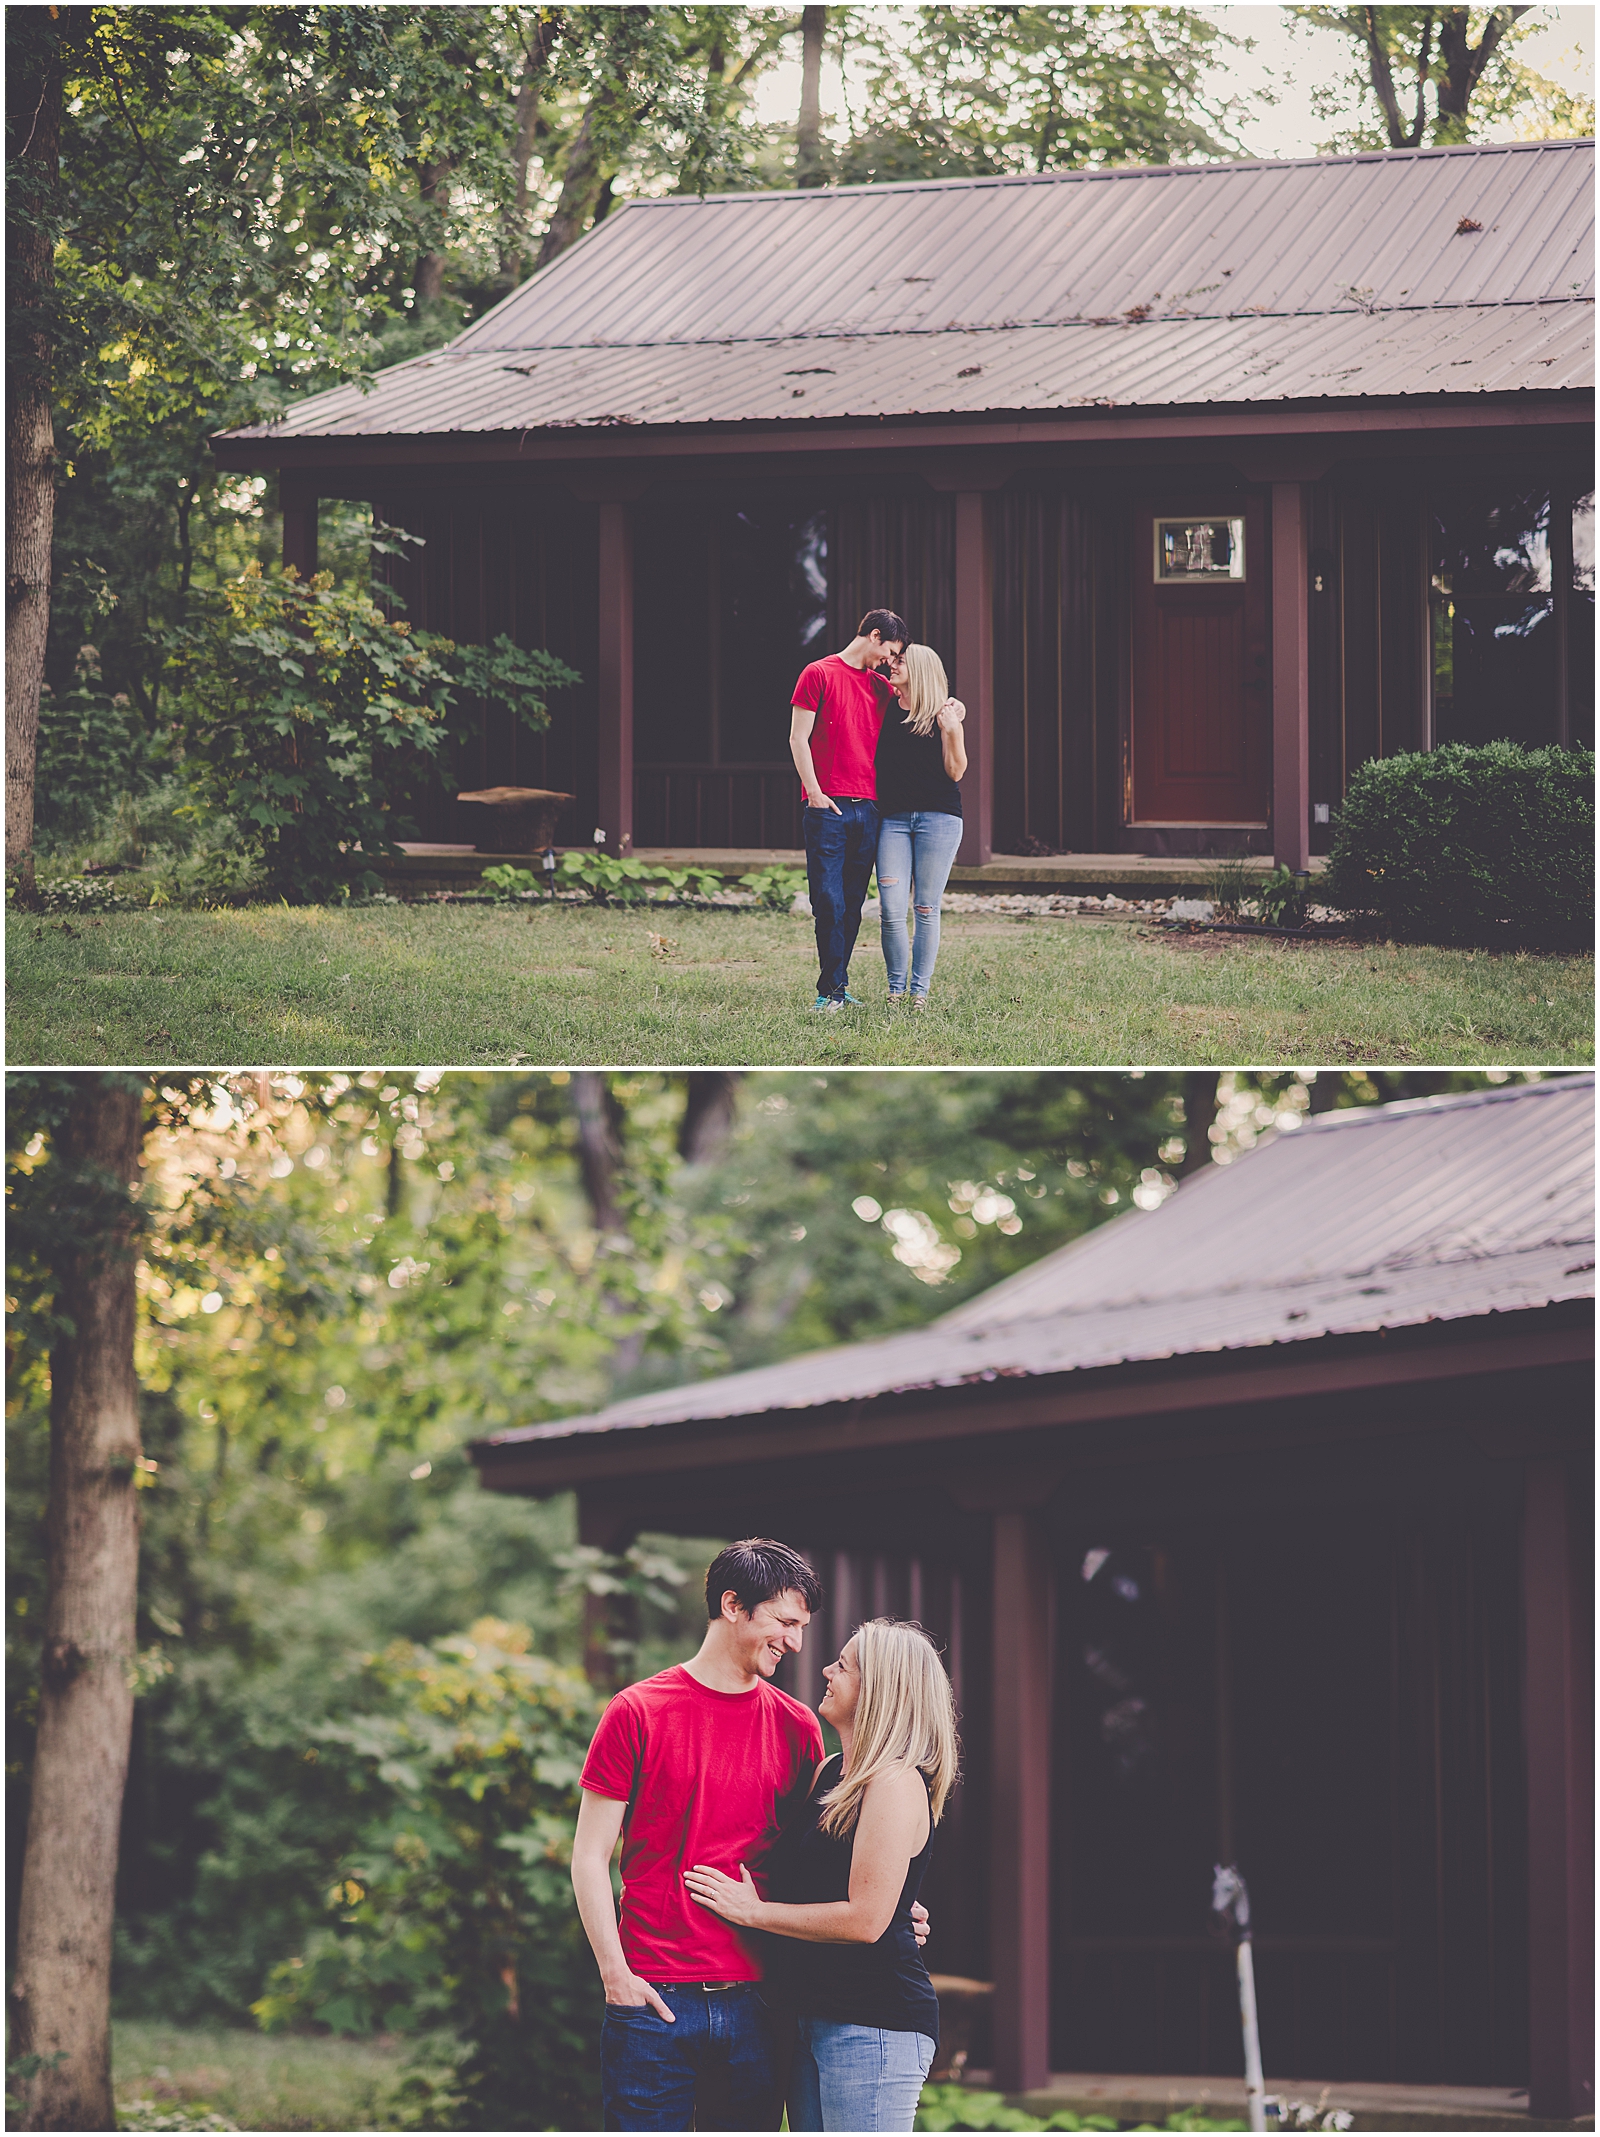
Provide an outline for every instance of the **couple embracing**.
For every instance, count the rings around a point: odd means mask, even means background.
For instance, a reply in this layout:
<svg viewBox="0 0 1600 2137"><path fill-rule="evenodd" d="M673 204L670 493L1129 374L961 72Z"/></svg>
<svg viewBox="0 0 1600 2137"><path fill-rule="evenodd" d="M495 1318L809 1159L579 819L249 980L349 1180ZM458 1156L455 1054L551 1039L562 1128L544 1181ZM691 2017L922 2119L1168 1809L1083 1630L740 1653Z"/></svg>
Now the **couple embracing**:
<svg viewBox="0 0 1600 2137"><path fill-rule="evenodd" d="M791 752L805 791L805 850L820 966L815 1011L835 1014L858 1001L848 990L848 970L868 883L876 866L889 1000L925 1008L938 952L940 903L963 833L960 780L968 765L963 736L964 706L949 694L945 670L933 648L910 641L908 626L894 611L874 608L863 617L849 646L804 668L792 694ZM908 909L915 903L915 944L908 935Z"/></svg>
<svg viewBox="0 0 1600 2137"><path fill-rule="evenodd" d="M818 1711L837 1733L841 1750L827 1757L817 1715L770 1683L783 1655L798 1651L822 1590L803 1556L760 1537L728 1546L708 1569L706 1638L692 1659L618 1693L604 1713L585 1762L572 1872L579 1910L605 1986L602 2083L607 2130L776 2130L786 2106L790 2130L909 2130L938 2041L938 2003L920 1952L928 1924L917 1894L957 1768L954 1698L935 1646L920 1627L879 1618L859 1625L830 1665ZM620 1834L622 1894L619 1924L608 1867Z"/></svg>

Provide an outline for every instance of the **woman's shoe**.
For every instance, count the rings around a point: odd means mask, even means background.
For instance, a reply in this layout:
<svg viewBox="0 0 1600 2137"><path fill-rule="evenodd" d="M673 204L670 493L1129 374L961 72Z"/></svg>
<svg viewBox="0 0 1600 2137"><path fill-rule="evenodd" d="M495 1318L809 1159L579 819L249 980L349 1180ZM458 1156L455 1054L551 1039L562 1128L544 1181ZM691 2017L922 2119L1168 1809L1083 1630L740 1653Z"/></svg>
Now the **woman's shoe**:
<svg viewBox="0 0 1600 2137"><path fill-rule="evenodd" d="M918 1012L925 1011L927 1007L928 997L925 993L911 993L908 998L912 1010Z"/></svg>
<svg viewBox="0 0 1600 2137"><path fill-rule="evenodd" d="M905 1003L907 996L904 989L898 992L890 991L887 996L887 1000L890 1006Z"/></svg>

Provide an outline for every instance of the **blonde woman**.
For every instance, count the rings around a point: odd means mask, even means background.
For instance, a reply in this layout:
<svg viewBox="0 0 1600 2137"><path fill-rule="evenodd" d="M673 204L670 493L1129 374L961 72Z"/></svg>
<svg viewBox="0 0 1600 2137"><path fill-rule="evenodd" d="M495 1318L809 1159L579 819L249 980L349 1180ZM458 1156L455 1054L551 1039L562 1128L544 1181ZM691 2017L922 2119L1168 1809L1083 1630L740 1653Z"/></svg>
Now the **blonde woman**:
<svg viewBox="0 0 1600 2137"><path fill-rule="evenodd" d="M881 934L891 1003L909 997L913 1010L926 1006L939 944L941 899L961 840L963 821L959 782L968 766L963 733L965 707L950 695L945 669L931 647L913 642L890 657L889 683L898 700L885 713L877 744L875 766L879 819L877 874L881 905ZM914 947L908 937L908 902L915 895L916 929Z"/></svg>
<svg viewBox="0 0 1600 2137"><path fill-rule="evenodd" d="M797 2015L797 2046L787 2099L790 2130L909 2131L938 2040L938 2003L918 1948L911 1917L939 1821L957 1776L958 1752L953 1693L933 1642L920 1626L877 1618L861 1625L824 1673L827 1686L818 1711L837 1731L842 1751L820 1764L804 1810L785 1827L766 1864L764 1899L743 1864L739 1882L708 1866L689 1869L685 1879L695 1899L733 1924L784 1939L767 1977Z"/></svg>

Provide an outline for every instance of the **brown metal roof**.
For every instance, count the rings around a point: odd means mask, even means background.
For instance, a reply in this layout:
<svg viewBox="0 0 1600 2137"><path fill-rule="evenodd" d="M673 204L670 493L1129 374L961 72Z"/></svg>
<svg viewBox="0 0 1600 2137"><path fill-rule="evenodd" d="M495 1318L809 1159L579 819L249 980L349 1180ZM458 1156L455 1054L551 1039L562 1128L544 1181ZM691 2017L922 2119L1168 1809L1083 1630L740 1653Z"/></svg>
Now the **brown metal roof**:
<svg viewBox="0 0 1600 2137"><path fill-rule="evenodd" d="M1001 1378L1028 1378L1528 1311L1594 1295L1594 1077L1584 1076L1321 1116L1267 1139L1246 1157L1201 1175L1155 1210L1121 1216L922 1329L620 1402L595 1414L507 1430L481 1444L501 1446L828 1405Z"/></svg>
<svg viewBox="0 0 1600 2137"><path fill-rule="evenodd" d="M1572 141L1418 150L1279 163L1226 163L632 202L462 334L448 349L299 403L282 421L228 433L236 438L368 437L1014 411L1530 391L1592 385L1593 142Z"/></svg>

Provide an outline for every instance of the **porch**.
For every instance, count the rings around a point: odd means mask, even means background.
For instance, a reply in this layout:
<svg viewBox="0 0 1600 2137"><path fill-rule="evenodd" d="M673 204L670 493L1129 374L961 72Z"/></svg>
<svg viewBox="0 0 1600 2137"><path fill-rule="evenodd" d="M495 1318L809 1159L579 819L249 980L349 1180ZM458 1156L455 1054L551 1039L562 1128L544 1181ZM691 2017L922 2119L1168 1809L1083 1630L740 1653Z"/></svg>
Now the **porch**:
<svg viewBox="0 0 1600 2137"><path fill-rule="evenodd" d="M1111 853L1076 853L1041 856L996 853L985 864L957 864L951 873L950 888L969 891L1077 892L1138 898L1202 894L1215 863L1212 859ZM402 859L384 861L379 868L387 890L398 896L475 888L488 866L538 867L538 856L525 852L490 852L466 844L401 841ZM635 857L652 866L691 867L719 873L732 883L745 873L781 866L804 871L805 855L801 848L633 847ZM1240 862L1249 878L1264 878L1274 866L1269 856L1248 856ZM1312 855L1308 867L1314 876L1326 866L1325 857Z"/></svg>

